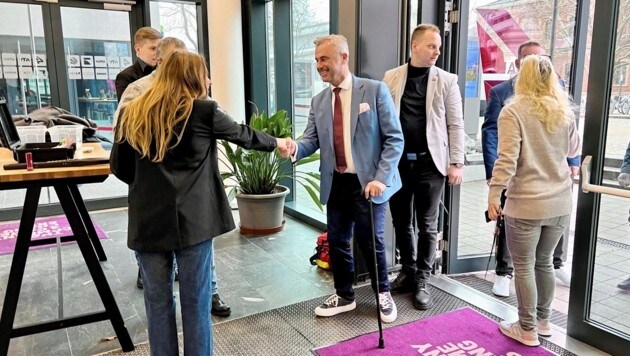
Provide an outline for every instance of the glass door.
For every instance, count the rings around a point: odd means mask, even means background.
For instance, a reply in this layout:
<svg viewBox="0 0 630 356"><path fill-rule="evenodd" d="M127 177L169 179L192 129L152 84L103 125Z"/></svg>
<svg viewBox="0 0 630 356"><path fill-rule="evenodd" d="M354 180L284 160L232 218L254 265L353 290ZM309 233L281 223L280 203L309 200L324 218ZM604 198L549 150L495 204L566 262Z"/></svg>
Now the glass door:
<svg viewBox="0 0 630 356"><path fill-rule="evenodd" d="M628 316L630 301L630 237L630 190L621 183L618 178L621 172L630 172L630 121L623 104L629 95L628 72L630 37L630 26L625 22L630 16L630 0L625 0L595 1L595 9L591 52L598 54L590 59L588 88L584 124L583 153L581 189L578 195L573 272L569 305L568 335L612 354L626 354L630 348L630 322Z"/></svg>
<svg viewBox="0 0 630 356"><path fill-rule="evenodd" d="M43 107L51 105L51 94L46 46L44 35L44 23L41 5L34 5L18 3L0 3L0 13L13 15L4 17L0 24L0 98L4 98L12 115L24 115Z"/></svg>
<svg viewBox="0 0 630 356"><path fill-rule="evenodd" d="M454 274L485 270L487 265L492 273L495 269L493 238L496 223L485 221L488 191L487 182L492 175L493 159L496 155L496 120L502 104L500 100L490 103L489 94L492 87L511 79L517 72L516 62L519 56L519 47L523 42L532 41L539 43L552 58L553 64L567 91L574 87L570 70L574 55L574 47L577 0L535 1L511 0L496 1L486 0L463 0L454 2L455 9L460 11L458 23L453 25L450 60L460 79L459 83L463 93L464 111L464 129L467 136L466 149L466 164L464 168L464 182L459 188L459 201L453 204L450 213L450 228L444 235L448 242L444 247L446 252L443 265L447 274ZM487 110L490 104L499 106L493 111Z"/></svg>
<svg viewBox="0 0 630 356"><path fill-rule="evenodd" d="M115 80L118 73L133 64L130 27L130 16L128 12L91 8L61 7L61 20L63 35L63 44L67 74L67 78L71 112L77 115L93 121L98 125L99 134L107 138L112 139L113 116L116 110L118 100L116 96ZM102 25L94 26L97 22Z"/></svg>

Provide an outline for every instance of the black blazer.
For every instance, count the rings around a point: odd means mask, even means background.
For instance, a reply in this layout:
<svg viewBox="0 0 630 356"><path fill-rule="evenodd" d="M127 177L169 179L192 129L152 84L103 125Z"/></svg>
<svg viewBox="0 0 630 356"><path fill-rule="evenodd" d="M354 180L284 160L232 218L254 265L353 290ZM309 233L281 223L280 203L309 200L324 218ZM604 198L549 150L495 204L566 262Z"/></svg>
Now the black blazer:
<svg viewBox="0 0 630 356"><path fill-rule="evenodd" d="M235 225L218 167L216 139L223 139L247 148L272 151L276 145L276 139L269 135L256 131L245 125L237 124L214 100L196 100L180 143L168 151L163 161L159 163L153 163L147 157L143 158L126 142L115 142L112 149L110 161L111 169L114 175L129 185L129 202L128 247L134 250L152 252L172 251L188 247L205 241L234 229Z"/></svg>
<svg viewBox="0 0 630 356"><path fill-rule="evenodd" d="M116 87L117 99L119 103L124 92L128 85L150 73L156 68L148 66L147 73L143 72L142 67L137 59L133 65L126 68L117 75L115 83Z"/></svg>

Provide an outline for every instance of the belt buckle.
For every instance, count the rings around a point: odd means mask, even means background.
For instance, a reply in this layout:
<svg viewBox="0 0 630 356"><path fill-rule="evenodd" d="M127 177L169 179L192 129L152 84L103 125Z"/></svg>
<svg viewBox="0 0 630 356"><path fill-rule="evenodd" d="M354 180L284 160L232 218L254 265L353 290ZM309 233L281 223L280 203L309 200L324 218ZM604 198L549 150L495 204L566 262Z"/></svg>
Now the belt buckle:
<svg viewBox="0 0 630 356"><path fill-rule="evenodd" d="M407 153L406 156L407 160L412 161L418 160L417 159L417 154L415 153Z"/></svg>

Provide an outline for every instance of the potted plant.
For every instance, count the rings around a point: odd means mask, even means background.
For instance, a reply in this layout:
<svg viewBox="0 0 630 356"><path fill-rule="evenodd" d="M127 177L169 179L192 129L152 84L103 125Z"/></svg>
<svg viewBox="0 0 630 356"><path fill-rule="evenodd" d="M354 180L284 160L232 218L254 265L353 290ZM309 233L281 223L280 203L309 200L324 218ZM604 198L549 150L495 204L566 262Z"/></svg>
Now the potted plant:
<svg viewBox="0 0 630 356"><path fill-rule="evenodd" d="M239 212L241 233L246 234L257 235L273 233L282 230L284 223L283 216L284 198L290 192L289 188L279 184L283 179L293 179L304 188L320 210L323 210L319 197L319 191L320 173L297 171L293 177L290 167L290 159L281 157L277 151L267 152L245 149L241 147L234 148L226 141L222 141L223 157L219 159L229 169L222 173L222 178L228 190L228 199L236 197ZM256 111L251 117L249 126L272 136L281 138L292 137L292 126L285 110L281 110L270 116L264 112L260 113ZM296 167L318 160L320 155L316 154L297 162Z"/></svg>

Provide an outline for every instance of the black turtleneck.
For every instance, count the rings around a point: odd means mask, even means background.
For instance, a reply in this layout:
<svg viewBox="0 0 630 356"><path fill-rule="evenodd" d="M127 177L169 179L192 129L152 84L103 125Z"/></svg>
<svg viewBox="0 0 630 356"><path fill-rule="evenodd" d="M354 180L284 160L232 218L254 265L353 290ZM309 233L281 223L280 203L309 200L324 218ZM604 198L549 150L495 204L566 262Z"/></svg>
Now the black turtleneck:
<svg viewBox="0 0 630 356"><path fill-rule="evenodd" d="M426 96L428 79L430 67L415 67L408 63L408 69L407 78L403 94L401 100L400 115L400 119L405 141L405 153L419 153L428 152L428 147L426 135Z"/></svg>
<svg viewBox="0 0 630 356"><path fill-rule="evenodd" d="M137 60L141 67L144 76L151 74L155 69L155 67L150 66L139 58L137 58Z"/></svg>

